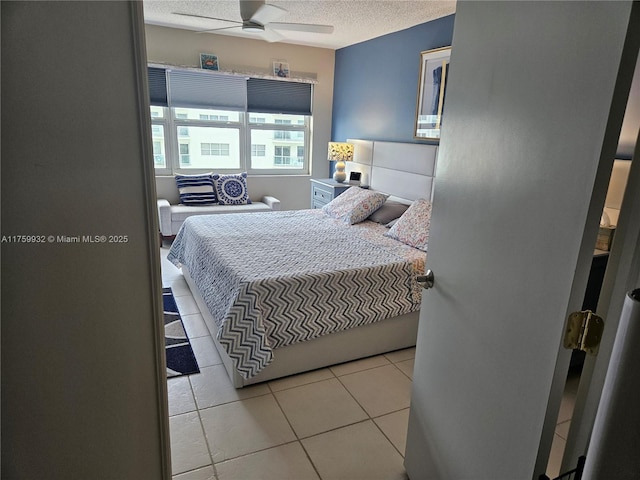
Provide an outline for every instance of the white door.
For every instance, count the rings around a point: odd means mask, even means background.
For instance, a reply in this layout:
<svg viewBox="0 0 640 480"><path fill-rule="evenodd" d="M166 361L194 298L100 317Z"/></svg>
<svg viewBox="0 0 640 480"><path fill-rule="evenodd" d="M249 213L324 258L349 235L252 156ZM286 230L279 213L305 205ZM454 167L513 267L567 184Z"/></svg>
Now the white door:
<svg viewBox="0 0 640 480"><path fill-rule="evenodd" d="M435 273L435 287L423 293L405 463L410 480L430 478L455 479L530 479L544 473L571 351L560 348L567 314L581 307L598 226L638 49L637 38L625 45L632 9L631 2L458 2L442 136L440 145L427 265Z"/></svg>

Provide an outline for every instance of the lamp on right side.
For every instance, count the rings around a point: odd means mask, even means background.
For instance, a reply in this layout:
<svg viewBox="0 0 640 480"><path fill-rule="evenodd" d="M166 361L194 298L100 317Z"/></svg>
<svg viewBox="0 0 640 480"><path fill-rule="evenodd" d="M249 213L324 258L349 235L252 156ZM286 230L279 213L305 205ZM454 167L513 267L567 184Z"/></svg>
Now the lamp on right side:
<svg viewBox="0 0 640 480"><path fill-rule="evenodd" d="M330 161L336 161L335 170L333 178L336 182L341 183L345 182L346 176L345 168L346 166L345 162L353 160L354 152L354 145L346 142L329 142L328 147L328 155L327 159Z"/></svg>

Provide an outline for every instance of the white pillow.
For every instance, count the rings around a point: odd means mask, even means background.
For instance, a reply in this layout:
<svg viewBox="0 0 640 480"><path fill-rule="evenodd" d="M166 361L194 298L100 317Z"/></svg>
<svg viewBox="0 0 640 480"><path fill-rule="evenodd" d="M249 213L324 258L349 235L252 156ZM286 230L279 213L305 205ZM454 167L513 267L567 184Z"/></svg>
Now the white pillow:
<svg viewBox="0 0 640 480"><path fill-rule="evenodd" d="M384 235L421 250L427 251L430 223L431 210L432 206L431 202L425 199L417 199L407 210L397 221Z"/></svg>
<svg viewBox="0 0 640 480"><path fill-rule="evenodd" d="M322 208L324 213L333 218L342 219L345 223L354 224L361 222L382 206L388 197L388 195L355 186L352 186L343 193L334 199Z"/></svg>

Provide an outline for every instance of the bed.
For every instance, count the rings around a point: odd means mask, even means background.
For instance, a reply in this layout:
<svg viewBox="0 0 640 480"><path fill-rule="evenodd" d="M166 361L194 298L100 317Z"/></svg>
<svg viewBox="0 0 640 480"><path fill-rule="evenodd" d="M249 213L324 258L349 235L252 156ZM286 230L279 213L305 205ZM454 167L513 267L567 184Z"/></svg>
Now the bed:
<svg viewBox="0 0 640 480"><path fill-rule="evenodd" d="M187 220L174 241L167 258L181 268L235 388L415 345L421 292L414 278L424 270L426 253L383 235L390 229L378 223L365 221L350 225L319 210L301 210L214 216L197 216ZM437 146L356 140L348 140L355 144L354 162L349 162L347 171L360 171L369 181L371 189L366 195L377 196L382 192L391 200L409 204L419 198L431 198Z"/></svg>

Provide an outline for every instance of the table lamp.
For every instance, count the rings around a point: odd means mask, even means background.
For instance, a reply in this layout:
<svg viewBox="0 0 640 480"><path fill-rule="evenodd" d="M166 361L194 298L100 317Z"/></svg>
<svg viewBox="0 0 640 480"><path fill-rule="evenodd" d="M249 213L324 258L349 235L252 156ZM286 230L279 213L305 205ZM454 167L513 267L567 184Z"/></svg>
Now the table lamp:
<svg viewBox="0 0 640 480"><path fill-rule="evenodd" d="M343 142L329 142L328 147L328 161L336 161L335 170L333 177L334 180L339 183L343 183L346 179L345 166L345 161L352 161L354 153L354 144Z"/></svg>

